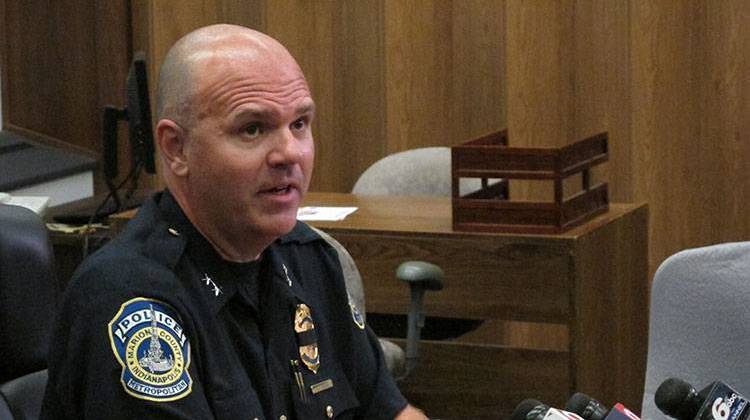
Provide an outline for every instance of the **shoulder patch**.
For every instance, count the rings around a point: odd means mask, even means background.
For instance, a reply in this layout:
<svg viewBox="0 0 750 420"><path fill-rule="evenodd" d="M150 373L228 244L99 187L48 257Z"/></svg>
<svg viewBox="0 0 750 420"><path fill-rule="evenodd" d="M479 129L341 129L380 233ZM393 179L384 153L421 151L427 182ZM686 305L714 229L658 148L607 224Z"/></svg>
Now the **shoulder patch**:
<svg viewBox="0 0 750 420"><path fill-rule="evenodd" d="M121 382L126 392L134 397L146 400L159 402L174 401L186 396L192 391L192 380L188 371L190 363L190 344L182 328L176 311L170 306L158 300L139 297L123 303L114 318L109 322L108 329L111 347L116 358L122 367Z"/></svg>

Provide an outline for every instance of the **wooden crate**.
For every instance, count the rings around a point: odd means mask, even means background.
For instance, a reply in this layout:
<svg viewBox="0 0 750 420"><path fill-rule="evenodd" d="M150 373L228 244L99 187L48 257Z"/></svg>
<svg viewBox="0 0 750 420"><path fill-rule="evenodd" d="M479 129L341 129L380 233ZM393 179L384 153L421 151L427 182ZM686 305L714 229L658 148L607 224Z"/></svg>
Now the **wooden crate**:
<svg viewBox="0 0 750 420"><path fill-rule="evenodd" d="M516 148L508 146L507 130L502 130L452 147L452 213L453 229L459 231L536 233L560 233L607 211L609 203L607 182L591 185L591 168L608 160L608 134L604 132L560 148ZM548 202L510 200L509 189L514 180L547 180L553 183L553 199ZM459 190L460 178L482 178L482 189L461 196ZM563 194L563 180L581 173L581 190L567 198ZM500 183L489 184L488 179L503 179Z"/></svg>

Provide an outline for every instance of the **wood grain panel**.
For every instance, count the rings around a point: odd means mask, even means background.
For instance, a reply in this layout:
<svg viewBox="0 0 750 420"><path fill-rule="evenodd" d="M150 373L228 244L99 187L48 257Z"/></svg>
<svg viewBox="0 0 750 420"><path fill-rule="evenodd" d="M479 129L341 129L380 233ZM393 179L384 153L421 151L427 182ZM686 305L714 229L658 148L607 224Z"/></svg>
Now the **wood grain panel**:
<svg viewBox="0 0 750 420"><path fill-rule="evenodd" d="M433 145L451 145L449 122L446 117L450 98L450 75L452 43L451 31L452 13L450 4L428 1L405 2L397 1L385 1L384 14L385 49L386 117L387 153L392 153L412 148Z"/></svg>
<svg viewBox="0 0 750 420"><path fill-rule="evenodd" d="M301 66L305 74L316 104L316 115L313 127L316 144L316 159L319 163L335 159L333 151L337 149L328 147L336 142L340 130L335 123L337 116L336 110L335 78L338 73L336 43L334 39L335 28L340 8L333 2L308 2L292 0L274 2L267 10L266 20L268 33L285 45ZM313 188L326 189L326 181L334 185L338 176L329 176L331 168L318 166L313 175Z"/></svg>
<svg viewBox="0 0 750 420"><path fill-rule="evenodd" d="M615 202L629 202L633 201L632 146L630 135L630 99L629 2L624 0L606 2L585 0L577 0L573 15L574 57L570 63L573 67L574 76L573 121L572 135L576 141L606 130L610 134L608 143L610 158L607 164L594 169L594 179L608 180L610 199Z"/></svg>
<svg viewBox="0 0 750 420"><path fill-rule="evenodd" d="M400 235L376 235L369 233L336 233L336 237L350 252L362 273L368 273L363 278L369 308L375 308L382 313L405 313L409 305L409 290L393 276L399 264L406 260L422 260L436 262L445 268L445 290L425 296L425 310L429 315L450 317L458 313L465 317L477 319L491 318L563 322L570 314L570 306L567 294L568 286L568 255L562 243L559 247L529 242L478 236L447 238L417 238ZM450 260L455 261L448 266L443 263Z"/></svg>
<svg viewBox="0 0 750 420"><path fill-rule="evenodd" d="M268 7L267 32L284 43L298 61L305 72L317 106L317 114L313 129L316 140L316 163L312 184L314 190L348 191L361 172L373 161L382 156L385 143L383 65L381 1L302 2L296 1L274 2Z"/></svg>
<svg viewBox="0 0 750 420"><path fill-rule="evenodd" d="M0 47L0 127L2 127L2 123L7 120L7 106L8 100L7 89L3 88L8 85L8 69L7 71L8 64L6 47ZM5 0L0 0L0 39L7 40L6 29L7 23L6 25L7 18Z"/></svg>
<svg viewBox="0 0 750 420"><path fill-rule="evenodd" d="M618 402L637 409L641 405L645 376L649 298L648 269L648 246L647 242L648 212L644 206L596 231L578 241L574 252L577 256L574 263L576 314L571 330L573 360L587 359L585 365L579 364L573 367L574 389L594 396L604 404L610 406ZM643 279L633 283L632 279ZM630 244L626 248L620 244Z"/></svg>
<svg viewBox="0 0 750 420"><path fill-rule="evenodd" d="M425 410L426 414L435 418L456 419L508 419L519 402L531 396L554 406L563 406L571 393L563 379L569 375L567 352L521 350L498 346L476 346L440 341L422 341L420 345L420 357L418 366L412 374L398 385L411 403Z"/></svg>
<svg viewBox="0 0 750 420"><path fill-rule="evenodd" d="M101 152L101 119L103 106L109 104L123 107L125 100L125 81L129 57L129 37L127 0L117 0L92 6L89 2L74 0L62 2L33 1L25 2L10 1L4 3L0 24L3 28L3 84L3 128L15 130L39 142L98 158ZM126 165L130 156L126 133L123 129L119 151L121 165Z"/></svg>
<svg viewBox="0 0 750 420"><path fill-rule="evenodd" d="M506 0L506 61L505 66L507 89L507 122L509 145L517 147L560 147L574 142L574 71L573 67L574 37L574 4L573 0L556 2L525 2L517 0ZM543 201L552 195L552 185L541 185L525 181L514 181L510 186L510 196L533 201Z"/></svg>
<svg viewBox="0 0 750 420"><path fill-rule="evenodd" d="M574 74L573 70L574 32L574 2L570 0L555 2L526 2L519 0L506 0L506 50L507 112L509 140L513 146L552 147L564 146L574 141Z"/></svg>
<svg viewBox="0 0 750 420"><path fill-rule="evenodd" d="M124 76L127 70L127 9L124 1L113 1L106 7L91 7L85 1L72 1L49 4L43 1L7 2L4 11L5 40L4 47L5 66L3 70L5 99L3 104L7 127L17 126L60 141L59 145L70 145L75 149L95 155L100 149L101 107L106 103L122 104L124 97ZM113 48L107 56L97 53Z"/></svg>
<svg viewBox="0 0 750 420"><path fill-rule="evenodd" d="M340 33L336 38L341 57L336 71L338 84L335 90L337 105L333 111L341 128L337 137L329 140L333 145L330 155L324 155L316 169L327 182L317 189L324 191L350 191L360 174L366 170L374 161L386 155L387 146L386 137L384 37L383 3L379 0L343 1ZM322 168L334 168L334 170L321 173Z"/></svg>
<svg viewBox="0 0 750 420"><path fill-rule="evenodd" d="M746 52L750 35L747 23L750 5L743 1L710 2L696 0L672 4L638 1L631 4L632 84L633 117L632 136L634 155L633 161L635 198L651 201L652 272L667 256L681 249L726 241L747 239L750 235L747 212L749 182L746 175L749 168L746 158L750 152L748 137L749 66Z"/></svg>
<svg viewBox="0 0 750 420"><path fill-rule="evenodd" d="M747 212L750 194L750 182L747 176L750 172L750 86L750 54L748 54L750 42L750 3L743 1L705 2L705 46L697 64L707 63L709 67L702 76L704 80L701 96L697 98L701 103L701 131L699 136L703 151L707 149L714 157L702 175L699 187L691 190L695 205L709 205L709 211L705 215L711 221L709 230L713 233L710 242L746 240L750 237L750 219ZM701 192L715 190L713 196L707 197ZM711 139L716 139L718 144L712 144ZM722 180L719 184L712 180Z"/></svg>
<svg viewBox="0 0 750 420"><path fill-rule="evenodd" d="M452 56L451 67L445 78L434 83L449 83L451 87L447 121L450 129L450 142L444 145L454 145L485 134L507 128L504 85L505 73L505 0L460 0L451 2L452 8L451 34L452 40Z"/></svg>

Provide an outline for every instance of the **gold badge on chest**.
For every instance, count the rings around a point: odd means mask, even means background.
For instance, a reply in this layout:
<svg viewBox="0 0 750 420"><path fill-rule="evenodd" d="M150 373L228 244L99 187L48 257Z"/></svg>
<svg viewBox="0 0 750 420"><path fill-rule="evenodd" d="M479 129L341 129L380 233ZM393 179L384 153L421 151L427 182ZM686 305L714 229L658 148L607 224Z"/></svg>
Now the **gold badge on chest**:
<svg viewBox="0 0 750 420"><path fill-rule="evenodd" d="M311 314L310 308L304 304L298 304L295 311L294 328L297 338L299 349L300 359L311 372L317 373L320 363L320 359L318 351L317 336L314 323Z"/></svg>

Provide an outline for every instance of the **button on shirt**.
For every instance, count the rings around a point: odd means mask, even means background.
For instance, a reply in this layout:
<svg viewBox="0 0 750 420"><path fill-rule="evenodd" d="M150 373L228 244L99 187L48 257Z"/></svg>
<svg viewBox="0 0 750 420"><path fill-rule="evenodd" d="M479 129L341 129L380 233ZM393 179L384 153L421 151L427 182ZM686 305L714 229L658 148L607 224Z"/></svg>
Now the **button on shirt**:
<svg viewBox="0 0 750 420"><path fill-rule="evenodd" d="M407 405L386 369L378 342L370 328L359 329L352 318L341 268L335 250L307 226L299 222L292 232L267 247L259 261L242 265L224 261L190 223L167 190L146 202L123 233L83 263L68 286L50 349L49 380L41 418L132 418L136 417L217 419L256 418L261 419L392 418Z"/></svg>

